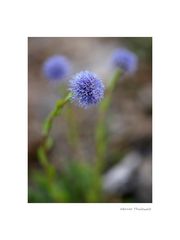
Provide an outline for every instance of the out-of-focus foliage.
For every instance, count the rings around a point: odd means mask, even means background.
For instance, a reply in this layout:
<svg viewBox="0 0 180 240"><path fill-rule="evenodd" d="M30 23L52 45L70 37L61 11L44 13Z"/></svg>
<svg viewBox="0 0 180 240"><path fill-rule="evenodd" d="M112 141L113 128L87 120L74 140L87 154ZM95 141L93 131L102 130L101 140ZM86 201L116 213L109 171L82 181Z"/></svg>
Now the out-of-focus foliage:
<svg viewBox="0 0 180 240"><path fill-rule="evenodd" d="M76 203L81 202L102 202L101 183L100 178L94 169L90 165L83 163L78 162L73 162L66 166L63 172L59 173L55 176L48 179L46 175L41 171L37 171L33 173L32 179L32 187L29 188L29 202L72 202Z"/></svg>

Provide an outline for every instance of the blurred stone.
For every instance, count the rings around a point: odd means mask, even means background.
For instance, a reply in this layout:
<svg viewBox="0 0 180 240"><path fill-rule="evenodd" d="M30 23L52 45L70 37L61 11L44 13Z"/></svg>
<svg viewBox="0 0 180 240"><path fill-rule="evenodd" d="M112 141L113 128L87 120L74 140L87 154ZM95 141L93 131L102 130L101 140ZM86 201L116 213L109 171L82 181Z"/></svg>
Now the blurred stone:
<svg viewBox="0 0 180 240"><path fill-rule="evenodd" d="M136 178L133 180L135 180L137 184L136 183L135 196L136 200L139 202L151 203L152 201L152 163L151 156L147 156L149 157L146 157L140 166L137 172Z"/></svg>
<svg viewBox="0 0 180 240"><path fill-rule="evenodd" d="M121 162L117 164L112 168L104 174L103 179L103 189L106 195L107 194L114 194L121 195L129 192L132 187L132 185L130 183L133 175L136 171L142 162L142 158L140 154L137 152L132 152L128 154L121 160Z"/></svg>

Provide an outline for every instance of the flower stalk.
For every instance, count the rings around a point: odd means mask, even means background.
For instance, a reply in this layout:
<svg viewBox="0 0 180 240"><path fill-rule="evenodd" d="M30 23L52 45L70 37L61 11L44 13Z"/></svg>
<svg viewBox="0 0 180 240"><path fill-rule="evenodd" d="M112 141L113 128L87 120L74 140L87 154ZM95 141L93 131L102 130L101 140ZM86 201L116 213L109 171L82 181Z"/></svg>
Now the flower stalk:
<svg viewBox="0 0 180 240"><path fill-rule="evenodd" d="M123 71L121 69L117 69L112 78L110 82L109 81L109 85L107 88L106 95L99 105L99 111L97 124L96 131L96 159L96 166L97 170L101 172L102 171L104 166L103 165L105 162L106 153L107 145L107 136L106 125L107 113L109 109L111 103L113 92L117 84L117 83L122 75Z"/></svg>
<svg viewBox="0 0 180 240"><path fill-rule="evenodd" d="M59 116L62 111L63 108L66 103L69 102L72 96L72 94L70 93L63 99L61 99L57 100L57 101L54 108L50 113L46 119L43 125L43 130L42 128L43 134L45 137L49 137L48 136L52 127L53 122L56 117Z"/></svg>
<svg viewBox="0 0 180 240"><path fill-rule="evenodd" d="M69 102L72 96L72 94L70 93L63 99L61 99L57 100L57 101L54 108L47 117L44 123L42 128L43 138L42 142L38 150L38 158L40 162L40 163L44 168L46 171L51 173L53 168L51 164L49 162L47 154L48 150L52 147L53 143L53 141L51 137L49 136L53 125L53 123L56 117L60 115L64 106Z"/></svg>

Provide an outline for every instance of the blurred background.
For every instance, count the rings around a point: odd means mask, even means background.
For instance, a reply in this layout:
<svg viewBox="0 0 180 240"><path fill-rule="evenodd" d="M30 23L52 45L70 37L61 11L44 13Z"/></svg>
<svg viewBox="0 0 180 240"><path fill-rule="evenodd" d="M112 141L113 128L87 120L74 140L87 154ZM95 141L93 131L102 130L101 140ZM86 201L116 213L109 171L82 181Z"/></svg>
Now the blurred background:
<svg viewBox="0 0 180 240"><path fill-rule="evenodd" d="M152 202L152 38L148 37L114 38L101 38L91 37L87 38L37 37L30 37L28 40L28 186L29 202L56 202L55 198L59 202L92 202L101 202L148 203ZM97 117L97 106L86 110L82 109L72 104L74 125L68 119L69 112L65 108L61 117L57 118L52 129L51 135L56 142L49 153L49 159L58 170L62 179L53 188L53 194L48 195L48 190L47 183L37 159L37 148L42 140L41 127L43 121L52 109L57 99L63 95L63 90L67 88L67 80L71 78L73 74L82 70L89 70L95 72L103 81L106 86L114 71L111 65L111 60L112 52L118 47L124 47L132 51L137 54L139 61L139 66L137 72L131 76L127 76L122 80L120 80L114 93L107 120L108 128L108 144L106 160L104 169L100 179L94 180L94 189L100 183L102 190L100 198L92 197L97 193L88 193L90 197L84 197L88 185L81 186L82 182L85 182L87 177L91 178L91 172L84 167L73 167L76 161L80 163L86 162L93 165L96 152L94 133L96 127ZM50 83L42 74L42 64L49 57L55 54L65 55L72 63L71 73L63 83L59 85ZM77 181L70 177L75 174ZM68 166L72 166L70 170L66 170ZM62 187L63 180L66 183Z"/></svg>

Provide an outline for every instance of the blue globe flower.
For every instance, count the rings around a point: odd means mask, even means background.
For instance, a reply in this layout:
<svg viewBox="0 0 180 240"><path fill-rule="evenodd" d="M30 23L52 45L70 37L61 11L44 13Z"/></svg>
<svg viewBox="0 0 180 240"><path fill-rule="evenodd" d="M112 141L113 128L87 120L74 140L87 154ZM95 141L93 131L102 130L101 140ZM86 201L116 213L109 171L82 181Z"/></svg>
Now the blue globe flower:
<svg viewBox="0 0 180 240"><path fill-rule="evenodd" d="M102 81L94 73L87 71L81 71L80 73L76 74L72 80L70 80L70 88L69 88L72 93L72 101L76 102L80 107L86 108L90 106L98 104L102 99L104 95L104 86Z"/></svg>
<svg viewBox="0 0 180 240"><path fill-rule="evenodd" d="M47 79L52 80L61 80L65 77L66 77L69 72L70 68L70 65L68 59L63 56L59 55L55 55L50 57L44 62L43 67L43 73Z"/></svg>
<svg viewBox="0 0 180 240"><path fill-rule="evenodd" d="M119 48L113 53L112 60L114 66L118 68L121 68L124 72L129 73L133 73L137 70L138 60L137 56L132 52L128 50L123 48Z"/></svg>

